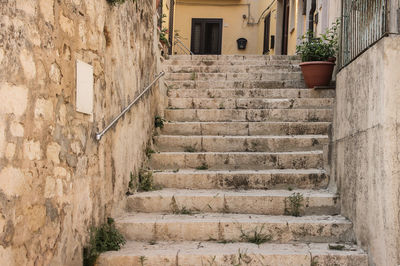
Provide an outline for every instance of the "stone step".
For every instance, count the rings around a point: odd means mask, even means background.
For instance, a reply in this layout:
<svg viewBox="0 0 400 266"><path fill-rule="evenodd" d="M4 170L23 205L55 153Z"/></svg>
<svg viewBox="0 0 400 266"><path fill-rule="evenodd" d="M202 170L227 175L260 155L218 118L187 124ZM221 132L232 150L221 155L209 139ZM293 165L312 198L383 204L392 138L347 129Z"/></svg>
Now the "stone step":
<svg viewBox="0 0 400 266"><path fill-rule="evenodd" d="M247 80L256 81L273 81L280 80L278 81L295 80L303 80L302 72L291 72L293 71L259 73L253 71L249 73L195 73L197 72L189 73L166 73L165 78L168 82L175 81L219 81L217 82L226 81L249 81Z"/></svg>
<svg viewBox="0 0 400 266"><path fill-rule="evenodd" d="M279 78L275 78L271 80L238 80L234 81L230 80L216 80L212 81L196 80L170 80L166 81L168 88L187 89L211 89L209 88L218 89L273 89L296 88L306 88L304 81L299 79L297 80L287 80L283 81Z"/></svg>
<svg viewBox="0 0 400 266"><path fill-rule="evenodd" d="M290 189L319 189L326 188L328 184L328 178L324 170L317 169L303 170L290 169L280 170L267 170L255 171L251 170L243 171L206 171L208 170L199 171L181 169L177 171L153 172L154 183L165 188L196 189Z"/></svg>
<svg viewBox="0 0 400 266"><path fill-rule="evenodd" d="M101 254L97 262L97 266L141 266L145 265L158 266L174 266L178 265L191 266L208 265L212 266L233 265L239 265L258 266L262 265L275 266L308 266L313 265L368 266L368 256L364 251L353 245L345 245L343 250L331 250L328 243L320 243L306 244L302 243L290 244L278 244L266 243L259 245L248 243L189 242L159 242L153 243L129 241L120 251L112 251Z"/></svg>
<svg viewBox="0 0 400 266"><path fill-rule="evenodd" d="M254 60L250 59L246 60L209 60L205 59L199 60L191 60L179 59L175 60L174 59L165 61L164 66L169 67L167 66L174 65L182 67L204 66L208 67L213 66L244 66L248 67L263 66L298 66L302 62L299 60Z"/></svg>
<svg viewBox="0 0 400 266"><path fill-rule="evenodd" d="M301 70L300 66L288 64L286 65L256 65L252 66L244 65L234 65L236 66L228 65L202 66L196 65L198 66L190 66L170 65L164 67L165 72L170 73L194 73L192 72L199 73L273 73L286 71L291 72L300 72Z"/></svg>
<svg viewBox="0 0 400 266"><path fill-rule="evenodd" d="M334 98L301 98L279 99L244 98L169 98L168 103L168 108L171 109L312 109L323 109L331 108L334 102Z"/></svg>
<svg viewBox="0 0 400 266"><path fill-rule="evenodd" d="M322 189L327 187L329 179L325 171L320 169L301 170L291 169L264 170L258 171L251 170L243 171L212 171L204 170L202 171L181 169L177 171L153 172L153 179L155 184L164 188L193 189L287 189Z"/></svg>
<svg viewBox="0 0 400 266"><path fill-rule="evenodd" d="M330 122L166 122L161 132L166 135L201 135L205 136L210 135L218 135L223 136L227 135L234 136L253 136L282 135L327 135L331 124Z"/></svg>
<svg viewBox="0 0 400 266"><path fill-rule="evenodd" d="M184 211L188 213L231 213L250 214L273 215L290 215L290 210L291 202L290 197L298 193L304 198L299 203L303 205L297 209L303 215L336 215L340 212L338 198L335 194L322 190L318 191L308 190L243 190L239 191L225 190L190 190L168 189L161 189L163 190L138 193L128 197L127 204L128 211L132 212L151 213L173 213L178 214Z"/></svg>
<svg viewBox="0 0 400 266"><path fill-rule="evenodd" d="M168 89L168 96L171 98L240 98L238 99L247 98L275 98L279 99L308 98L335 98L335 90L331 89L327 90L301 89L280 89L276 88L270 89L178 89L171 86Z"/></svg>
<svg viewBox="0 0 400 266"><path fill-rule="evenodd" d="M206 213L191 215L175 215L151 213L132 213L123 217L116 219L116 225L119 231L125 236L127 240L144 241L210 241L214 240L219 241L247 241L242 238L245 236L253 236L255 231L260 233L274 243L287 243L300 241L305 242L342 242L352 241L352 223L345 218L340 216L306 216L302 217L284 216L251 215L247 214L218 214Z"/></svg>
<svg viewBox="0 0 400 266"><path fill-rule="evenodd" d="M306 152L278 152L274 153L262 152L212 152L208 153L202 152L195 153L177 152L168 152L156 153L151 156L150 165L152 169L159 170L194 169L209 170L255 170L278 169L323 169L323 151L308 151Z"/></svg>
<svg viewBox="0 0 400 266"><path fill-rule="evenodd" d="M239 61L246 60L269 61L273 61L280 60L278 61L287 60L295 60L297 61L301 59L299 56L295 55L172 55L168 61L167 59L167 62L173 60L189 60L193 61L200 60L218 60L223 61L221 60L230 61L234 60Z"/></svg>
<svg viewBox="0 0 400 266"><path fill-rule="evenodd" d="M175 110L167 109L164 113L166 121L185 122L331 122L333 117L332 110L328 109L246 109L248 110L240 109L177 109Z"/></svg>
<svg viewBox="0 0 400 266"><path fill-rule="evenodd" d="M309 135L287 136L187 136L165 135L161 135L153 138L155 142L157 151L164 152L232 152L274 152L297 151L303 151L322 150L324 145L329 143L329 138L325 135Z"/></svg>

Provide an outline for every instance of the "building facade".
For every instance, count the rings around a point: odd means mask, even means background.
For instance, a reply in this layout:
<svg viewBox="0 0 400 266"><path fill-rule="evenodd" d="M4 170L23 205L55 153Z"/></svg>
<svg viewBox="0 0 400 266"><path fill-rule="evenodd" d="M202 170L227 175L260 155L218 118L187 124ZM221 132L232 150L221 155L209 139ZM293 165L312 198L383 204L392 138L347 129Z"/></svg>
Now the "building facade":
<svg viewBox="0 0 400 266"><path fill-rule="evenodd" d="M164 16L164 28L169 29L169 38L171 45L170 54L188 54L189 50L195 54L285 54L292 55L296 53L296 47L300 37L310 30L318 34L322 33L339 17L338 13L327 11L332 9L337 10L336 6L339 1L317 0L225 0L221 1L199 0L166 0L162 3ZM238 43L239 38L245 41L245 48Z"/></svg>

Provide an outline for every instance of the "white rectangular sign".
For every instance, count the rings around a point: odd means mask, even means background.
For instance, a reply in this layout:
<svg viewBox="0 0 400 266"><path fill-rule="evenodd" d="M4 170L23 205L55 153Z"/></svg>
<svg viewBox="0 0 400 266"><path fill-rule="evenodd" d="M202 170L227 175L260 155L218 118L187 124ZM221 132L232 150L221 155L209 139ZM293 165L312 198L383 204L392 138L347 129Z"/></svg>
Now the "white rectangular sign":
<svg viewBox="0 0 400 266"><path fill-rule="evenodd" d="M93 114L93 100L94 94L93 96L94 85L93 70L93 66L79 60L77 60L76 65L76 110L79 112L91 115Z"/></svg>

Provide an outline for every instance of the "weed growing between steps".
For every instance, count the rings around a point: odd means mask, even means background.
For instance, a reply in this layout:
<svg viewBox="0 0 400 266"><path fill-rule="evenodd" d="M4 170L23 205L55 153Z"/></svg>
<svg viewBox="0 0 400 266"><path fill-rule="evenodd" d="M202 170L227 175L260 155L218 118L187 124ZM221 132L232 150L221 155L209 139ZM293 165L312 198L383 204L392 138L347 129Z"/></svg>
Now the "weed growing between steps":
<svg viewBox="0 0 400 266"><path fill-rule="evenodd" d="M202 165L197 167L196 166L196 170L208 170L209 168L208 164L206 163L202 163Z"/></svg>
<svg viewBox="0 0 400 266"><path fill-rule="evenodd" d="M109 4L114 6L118 4L122 4L126 2L126 0L107 0L107 1ZM137 0L132 0L130 1L134 2Z"/></svg>
<svg viewBox="0 0 400 266"><path fill-rule="evenodd" d="M304 198L302 194L300 193L294 193L287 199L285 199L285 214L297 217L301 216L302 207L303 207Z"/></svg>
<svg viewBox="0 0 400 266"><path fill-rule="evenodd" d="M140 169L139 172L138 176L134 176L132 172L130 174L130 180L128 186L128 190L126 194L127 196L132 195L136 192L146 192L151 191L160 190L163 188L154 184L153 176L153 172L148 170L142 169Z"/></svg>
<svg viewBox="0 0 400 266"><path fill-rule="evenodd" d="M139 263L140 261L141 266L144 266L145 265L145 261L148 259L144 256L140 256L139 259Z"/></svg>
<svg viewBox="0 0 400 266"><path fill-rule="evenodd" d="M146 147L145 153L147 158L149 158L150 159L152 154L156 153L155 152L154 150L149 147Z"/></svg>
<svg viewBox="0 0 400 266"><path fill-rule="evenodd" d="M319 264L317 259L316 258L312 258L310 266L318 266Z"/></svg>
<svg viewBox="0 0 400 266"><path fill-rule="evenodd" d="M101 252L102 253L108 251L116 251L120 249L122 245L126 244L126 241L122 234L116 229L114 221L112 218L108 218L107 223L102 225L98 228L92 228L91 231L89 245L88 247L84 248L83 255L83 266L94 266L96 261Z"/></svg>
<svg viewBox="0 0 400 266"><path fill-rule="evenodd" d="M330 250L337 250L341 251L345 249L345 246L343 245L339 245L341 244L335 245L329 244L328 246Z"/></svg>
<svg viewBox="0 0 400 266"><path fill-rule="evenodd" d="M196 149L194 147L190 146L185 146L184 148L184 152L187 152L192 153L196 152Z"/></svg>
<svg viewBox="0 0 400 266"><path fill-rule="evenodd" d="M254 260L247 254L247 250L242 251L242 250L239 249L238 252L237 261L235 257L233 259L232 257L231 264L233 266L237 266L248 265Z"/></svg>
<svg viewBox="0 0 400 266"><path fill-rule="evenodd" d="M272 236L263 232L264 228L264 224L259 230L257 226L254 230L253 230L249 232L245 232L242 228L241 231L241 240L245 242L253 243L259 245L268 242L272 239Z"/></svg>
<svg viewBox="0 0 400 266"><path fill-rule="evenodd" d="M188 209L184 206L181 208L177 205L175 197L173 196L171 200L170 207L173 214L180 215L192 215L196 214L192 210Z"/></svg>
<svg viewBox="0 0 400 266"><path fill-rule="evenodd" d="M165 121L165 119L159 116L155 116L155 120L154 122L155 128L158 128L163 129Z"/></svg>

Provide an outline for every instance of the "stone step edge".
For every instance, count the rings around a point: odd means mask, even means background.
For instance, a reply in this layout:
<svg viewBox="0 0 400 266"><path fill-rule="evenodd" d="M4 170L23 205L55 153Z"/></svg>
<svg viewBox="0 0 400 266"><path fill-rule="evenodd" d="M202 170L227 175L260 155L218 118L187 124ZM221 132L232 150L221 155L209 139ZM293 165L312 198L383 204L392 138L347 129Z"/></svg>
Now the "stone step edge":
<svg viewBox="0 0 400 266"><path fill-rule="evenodd" d="M312 151L302 151L282 152L154 152L157 154L166 154L175 155L180 154L201 155L209 155L213 154L218 155L226 155L230 154L235 155L305 155L303 154L312 155L319 155L323 154L323 150L314 150Z"/></svg>
<svg viewBox="0 0 400 266"><path fill-rule="evenodd" d="M258 189L240 190L233 190L211 189L179 189L168 188L160 190L145 192L139 192L133 195L131 195L127 198L139 198L156 197L160 197L160 196L169 198L174 196L181 197L222 197L226 196L241 197L282 197L287 198L294 194L299 193L303 195L304 199L311 198L334 198L338 199L338 194L329 191L321 189L317 190L310 190L298 189L290 191L288 190L262 190Z"/></svg>
<svg viewBox="0 0 400 266"><path fill-rule="evenodd" d="M327 174L326 170L320 169L277 169L255 170L231 170L233 171L225 170L198 170L187 168L189 169L179 169L179 171L175 171L175 169L167 170L150 170L155 174L191 174L195 175L199 174L203 175L210 174Z"/></svg>
<svg viewBox="0 0 400 266"><path fill-rule="evenodd" d="M124 256L141 256L145 255L150 256L169 255L173 256L182 255L193 255L197 254L202 255L218 255L237 254L239 249L248 251L248 253L255 253L266 252L263 254L296 254L313 255L315 256L323 254L342 255L349 255L354 254L363 256L367 255L364 250L350 243L294 243L290 244L266 243L258 245L256 244L239 242L235 243L221 243L209 241L183 241L177 242L173 241L160 241L153 243L134 241L127 241L120 251L112 251L104 253L99 257L111 256L110 257L123 255ZM330 249L329 245L334 246L341 245L345 246L343 250L338 250Z"/></svg>
<svg viewBox="0 0 400 266"><path fill-rule="evenodd" d="M199 135L195 134L191 135L171 135L161 134L157 136L154 137L157 138L184 138L189 139L206 138L210 139L214 138L219 139L226 139L230 138L235 139L285 139L313 139L318 138L327 139L330 137L327 135L253 135L249 136L233 135L222 135L224 136L218 135Z"/></svg>
<svg viewBox="0 0 400 266"><path fill-rule="evenodd" d="M305 122L302 121L298 122L294 121L290 122L291 121L283 122L285 121L280 122L272 121L236 121L230 122L210 121L166 121L165 124L170 125L178 125L185 124L187 125L192 124L216 124L214 125L230 123L250 124L248 123L255 124L262 124L279 125L283 124L294 125L300 125L307 124L311 125L320 124L324 124L329 125L333 123L331 122L315 122L311 121Z"/></svg>
<svg viewBox="0 0 400 266"><path fill-rule="evenodd" d="M270 223L272 224L281 223L286 225L292 223L296 224L301 223L309 223L318 224L322 223L335 224L343 224L352 225L352 222L345 217L340 215L312 215L296 217L288 215L274 215L252 214L219 213L208 213L206 212L192 215L157 213L129 212L122 216L115 219L116 224L149 223L153 224L156 223L195 223L199 222L216 223L224 222L245 223L253 224L251 223L264 224Z"/></svg>

